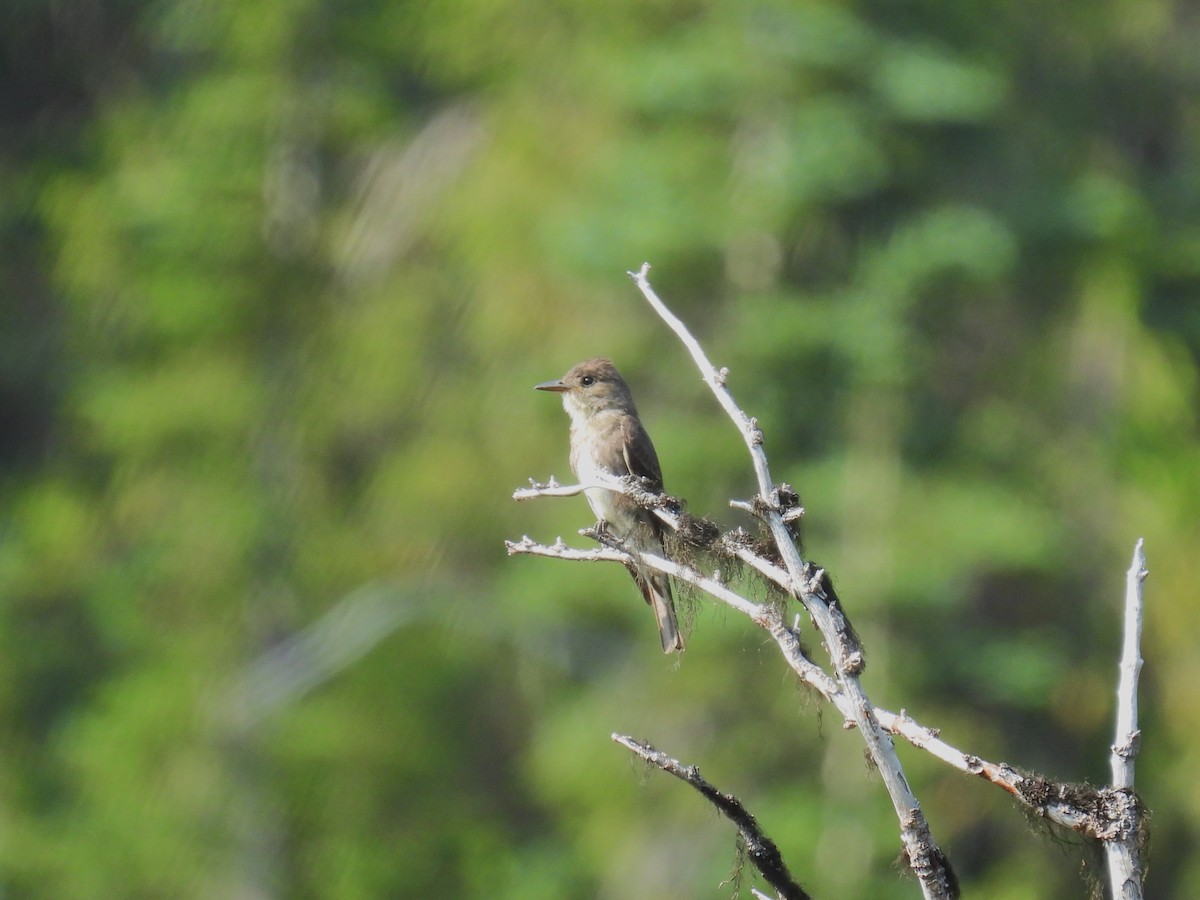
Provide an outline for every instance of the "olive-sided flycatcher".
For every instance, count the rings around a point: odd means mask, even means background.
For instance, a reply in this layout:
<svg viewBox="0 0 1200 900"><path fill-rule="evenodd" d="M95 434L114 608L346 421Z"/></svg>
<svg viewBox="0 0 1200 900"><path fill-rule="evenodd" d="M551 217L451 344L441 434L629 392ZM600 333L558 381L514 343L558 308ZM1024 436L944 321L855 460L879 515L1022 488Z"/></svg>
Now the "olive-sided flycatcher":
<svg viewBox="0 0 1200 900"><path fill-rule="evenodd" d="M560 379L536 385L536 389L560 393L570 420L570 466L583 486L592 511L632 550L663 556L662 524L656 516L620 493L599 487L586 487L598 471L617 477L632 475L645 479L649 490L662 491L662 475L656 451L639 418L630 389L609 358L595 358L577 364ZM655 614L664 652L683 651L684 643L678 627L669 580L665 574L634 564L629 571Z"/></svg>

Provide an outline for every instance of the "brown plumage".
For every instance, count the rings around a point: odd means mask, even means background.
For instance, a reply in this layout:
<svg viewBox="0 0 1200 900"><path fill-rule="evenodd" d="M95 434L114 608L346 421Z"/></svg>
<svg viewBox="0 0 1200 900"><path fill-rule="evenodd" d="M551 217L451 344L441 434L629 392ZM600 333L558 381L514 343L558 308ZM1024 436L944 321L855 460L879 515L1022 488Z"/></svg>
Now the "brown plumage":
<svg viewBox="0 0 1200 900"><path fill-rule="evenodd" d="M600 357L579 363L558 380L536 385L537 389L560 393L570 420L570 464L577 478L585 487L585 495L595 515L632 550L663 556L662 523L651 513L620 493L597 487L586 487L597 470L618 477L634 475L647 480L648 489L662 491L661 469L655 449L638 416L629 387L609 359ZM678 627L669 579L664 574L636 565L630 572L656 617L664 652L683 651L684 643Z"/></svg>

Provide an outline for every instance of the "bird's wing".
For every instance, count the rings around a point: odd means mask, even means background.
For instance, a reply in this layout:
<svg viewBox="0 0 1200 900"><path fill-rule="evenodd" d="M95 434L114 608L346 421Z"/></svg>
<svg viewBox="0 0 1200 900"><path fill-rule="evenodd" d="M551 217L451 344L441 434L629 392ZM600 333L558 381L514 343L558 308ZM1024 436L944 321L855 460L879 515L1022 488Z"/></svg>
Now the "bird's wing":
<svg viewBox="0 0 1200 900"><path fill-rule="evenodd" d="M635 416L625 415L622 420L621 429L624 461L629 473L650 480L652 489L659 491L663 489L661 469L655 449L648 434Z"/></svg>

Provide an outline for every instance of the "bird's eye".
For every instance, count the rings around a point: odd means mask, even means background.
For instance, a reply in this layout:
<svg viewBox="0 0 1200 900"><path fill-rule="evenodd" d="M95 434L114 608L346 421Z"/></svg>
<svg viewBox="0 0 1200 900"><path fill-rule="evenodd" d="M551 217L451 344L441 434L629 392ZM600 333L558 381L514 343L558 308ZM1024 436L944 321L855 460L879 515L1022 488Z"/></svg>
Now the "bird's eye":
<svg viewBox="0 0 1200 900"><path fill-rule="evenodd" d="M580 383L585 387L589 387L595 383L595 377L590 375L586 375L580 379Z"/></svg>

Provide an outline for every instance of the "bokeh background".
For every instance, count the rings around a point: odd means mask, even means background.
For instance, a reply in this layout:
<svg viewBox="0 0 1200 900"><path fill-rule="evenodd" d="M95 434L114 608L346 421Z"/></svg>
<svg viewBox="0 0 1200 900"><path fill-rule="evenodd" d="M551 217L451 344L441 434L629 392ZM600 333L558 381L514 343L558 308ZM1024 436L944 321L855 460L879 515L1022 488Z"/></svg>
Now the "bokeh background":
<svg viewBox="0 0 1200 900"><path fill-rule="evenodd" d="M913 715L962 749L1069 780L1107 781L1123 580L1136 537L1146 537L1149 569L1139 786L1153 811L1149 897L1200 897L1200 731L1198 371L1200 328L1200 15L1186 0L1098 0L1070 3L743 0L343 0L9 0L0 16L0 895L15 898L730 898L737 856L731 828L680 783L648 774L608 740L614 729L651 740L746 800L816 897L913 897L889 804L854 735L795 683L751 624L700 599L689 604L690 645L681 662L662 657L650 615L620 568L504 556L503 538L571 539L591 518L581 498L515 505L509 493L529 477L567 476L566 419L555 399L529 389L589 355L612 355L633 384L672 491L729 526L744 521L726 503L754 491L744 449L677 344L623 274L649 259L655 286L730 372L735 397L763 423L774 472L805 499L808 553L831 570L870 655L866 685L876 702ZM901 746L909 777L971 898L1085 897L1096 871L1087 847L1024 817L1003 793Z"/></svg>

